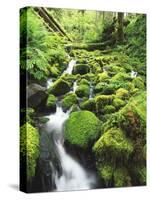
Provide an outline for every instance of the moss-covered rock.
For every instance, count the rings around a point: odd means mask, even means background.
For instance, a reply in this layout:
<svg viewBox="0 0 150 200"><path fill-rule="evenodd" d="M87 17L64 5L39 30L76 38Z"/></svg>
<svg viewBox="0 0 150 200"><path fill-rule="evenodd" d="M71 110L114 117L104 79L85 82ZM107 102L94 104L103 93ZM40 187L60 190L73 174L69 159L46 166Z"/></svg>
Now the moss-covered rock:
<svg viewBox="0 0 150 200"><path fill-rule="evenodd" d="M126 102L123 100L119 98L114 98L113 102L113 106L117 109L119 109L124 106L125 106Z"/></svg>
<svg viewBox="0 0 150 200"><path fill-rule="evenodd" d="M31 125L28 123L27 123L22 126L21 125L20 132L20 145L21 161L21 165L22 165L26 164L27 166L26 170L27 176L27 180L30 181L33 176L34 178L35 174L36 162L39 155L39 134L36 128L35 128Z"/></svg>
<svg viewBox="0 0 150 200"><path fill-rule="evenodd" d="M79 82L78 84L81 85L89 85L90 84L88 80L84 78L82 78Z"/></svg>
<svg viewBox="0 0 150 200"><path fill-rule="evenodd" d="M126 89L122 88L119 88L116 92L116 97L122 99L127 99L129 97L129 93Z"/></svg>
<svg viewBox="0 0 150 200"><path fill-rule="evenodd" d="M66 81L61 78L57 80L53 83L53 84L51 88L50 87L49 92L57 96L63 95L70 91L71 86L68 81Z"/></svg>
<svg viewBox="0 0 150 200"><path fill-rule="evenodd" d="M53 67L50 67L50 73L51 77L58 77L58 76L60 73L59 69L55 66L51 66Z"/></svg>
<svg viewBox="0 0 150 200"><path fill-rule="evenodd" d="M116 83L120 82L129 81L131 80L131 77L126 73L118 72L120 73L118 73L114 76L112 77L110 82L112 83Z"/></svg>
<svg viewBox="0 0 150 200"><path fill-rule="evenodd" d="M66 121L64 129L65 135L65 139L69 144L77 146L82 148L85 149L90 145L92 145L95 140L99 137L100 131L101 122L100 121L92 112L88 111L80 111L76 112L72 112L68 120Z"/></svg>
<svg viewBox="0 0 150 200"><path fill-rule="evenodd" d="M99 73L97 76L97 80L95 81L100 82L107 82L109 79L108 73L105 71L106 72Z"/></svg>
<svg viewBox="0 0 150 200"><path fill-rule="evenodd" d="M104 112L104 114L110 114L116 111L115 107L112 105L106 105L103 110Z"/></svg>
<svg viewBox="0 0 150 200"><path fill-rule="evenodd" d="M50 94L47 99L46 106L49 111L56 111L56 103L57 99L54 95Z"/></svg>
<svg viewBox="0 0 150 200"><path fill-rule="evenodd" d="M103 109L105 105L108 105L112 103L114 97L112 96L114 95L99 95L95 97L96 105L96 109L97 113L102 113L102 109Z"/></svg>
<svg viewBox="0 0 150 200"><path fill-rule="evenodd" d="M95 99L89 99L85 101L80 104L80 108L83 110L87 110L92 112L96 112L96 106Z"/></svg>
<svg viewBox="0 0 150 200"><path fill-rule="evenodd" d="M129 156L133 151L133 145L131 141L125 137L125 136L122 130L118 128L112 128L105 132L94 145L93 150L98 160L103 158L106 162L109 161L113 161L111 162L116 163L116 161L120 159L120 162L123 158L125 163L126 162Z"/></svg>
<svg viewBox="0 0 150 200"><path fill-rule="evenodd" d="M80 74L81 75L86 74L90 72L90 68L89 65L85 64L77 64L74 66L73 73L74 74Z"/></svg>
<svg viewBox="0 0 150 200"><path fill-rule="evenodd" d="M69 109L69 108L75 104L77 104L78 100L77 99L77 95L73 93L70 93L66 95L62 101L62 107L64 111L65 109L65 111Z"/></svg>
<svg viewBox="0 0 150 200"><path fill-rule="evenodd" d="M90 87L86 84L82 84L78 86L75 92L76 93L78 97L89 97L90 91Z"/></svg>
<svg viewBox="0 0 150 200"><path fill-rule="evenodd" d="M111 183L113 176L113 172L114 170L112 166L107 164L103 165L105 166L100 166L98 169L99 174L100 176L104 181L106 185L108 185L110 181Z"/></svg>
<svg viewBox="0 0 150 200"><path fill-rule="evenodd" d="M128 173L126 169L127 168L118 168L114 170L114 175L113 173L114 177L114 186L117 187L124 187L127 186L125 187L129 186L133 185L131 183L131 178Z"/></svg>
<svg viewBox="0 0 150 200"><path fill-rule="evenodd" d="M144 87L144 82L141 77L137 77L133 79L132 83L134 84L135 88L142 89L144 89L145 85Z"/></svg>

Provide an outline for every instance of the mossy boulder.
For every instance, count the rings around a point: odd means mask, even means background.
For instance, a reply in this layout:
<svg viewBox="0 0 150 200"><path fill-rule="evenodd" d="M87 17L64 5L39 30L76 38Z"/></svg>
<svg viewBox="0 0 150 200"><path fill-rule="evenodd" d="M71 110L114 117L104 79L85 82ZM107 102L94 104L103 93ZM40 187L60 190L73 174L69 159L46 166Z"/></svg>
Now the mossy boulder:
<svg viewBox="0 0 150 200"><path fill-rule="evenodd" d="M70 94L67 94L64 98L61 103L62 103L62 107L64 111L68 110L69 108L75 104L77 104L78 100L77 99L77 95L73 93L68 93Z"/></svg>
<svg viewBox="0 0 150 200"><path fill-rule="evenodd" d="M115 97L113 101L113 105L117 110L126 105L126 102L123 100L119 98L117 98Z"/></svg>
<svg viewBox="0 0 150 200"><path fill-rule="evenodd" d="M77 95L77 96L82 98L83 97L89 97L90 91L90 87L86 84L80 84L77 88L75 92Z"/></svg>
<svg viewBox="0 0 150 200"><path fill-rule="evenodd" d="M108 81L110 77L109 77L107 72L105 71L106 72L99 73L97 76L97 80L95 81L100 82L107 82Z"/></svg>
<svg viewBox="0 0 150 200"><path fill-rule="evenodd" d="M99 136L100 134L101 121L91 112L89 111L80 111L76 112L72 112L68 120L66 121L64 129L65 136L65 140L70 144L85 149L85 150L94 143Z"/></svg>
<svg viewBox="0 0 150 200"><path fill-rule="evenodd" d="M48 110L54 112L52 111L56 111L56 103L57 99L54 95L50 94L47 99L46 106L46 107Z"/></svg>
<svg viewBox="0 0 150 200"><path fill-rule="evenodd" d="M102 113L102 111L105 105L108 105L112 103L114 96L112 95L99 95L95 97L96 107L97 114L98 113Z"/></svg>
<svg viewBox="0 0 150 200"><path fill-rule="evenodd" d="M103 134L99 139L94 145L93 150L94 151L97 158L99 161L99 158L104 159L106 162L111 160L114 164L115 163L120 159L121 159L120 161L124 159L123 163L124 162L126 162L128 158L131 154L133 151L133 146L132 142L128 139L126 137L122 130L118 128L113 128L103 133Z"/></svg>
<svg viewBox="0 0 150 200"><path fill-rule="evenodd" d="M83 110L87 110L92 112L96 112L96 106L95 99L89 99L85 101L80 104L80 108Z"/></svg>
<svg viewBox="0 0 150 200"><path fill-rule="evenodd" d="M85 64L76 64L73 69L73 74L80 74L81 75L86 74L90 72L90 68L89 65Z"/></svg>
<svg viewBox="0 0 150 200"><path fill-rule="evenodd" d="M84 78L83 78L77 83L80 85L84 84L85 85L89 85L90 84L88 80Z"/></svg>
<svg viewBox="0 0 150 200"><path fill-rule="evenodd" d="M52 86L49 90L49 92L57 96L63 95L70 91L71 86L69 82L64 80L61 78L60 78L54 82Z"/></svg>
<svg viewBox="0 0 150 200"><path fill-rule="evenodd" d="M121 99L125 99L129 98L129 92L127 90L123 88L119 88L116 92L116 97Z"/></svg>
<svg viewBox="0 0 150 200"><path fill-rule="evenodd" d="M117 187L124 187L127 186L125 187L130 186L132 185L131 181L131 177L130 177L128 172L126 168L118 168L114 170L114 175L113 173L114 179L114 186Z"/></svg>
<svg viewBox="0 0 150 200"><path fill-rule="evenodd" d="M36 162L38 157L39 157L39 134L37 129L30 124L28 123L27 123L22 126L21 125L20 132L20 146L21 160L21 167L23 168L25 166L22 166L26 164L26 166L27 180L30 181L35 175Z"/></svg>
<svg viewBox="0 0 150 200"><path fill-rule="evenodd" d="M120 73L118 73L114 76L112 77L110 82L113 83L117 83L127 81L131 81L131 79L130 75L129 75L126 73L118 72Z"/></svg>
<svg viewBox="0 0 150 200"><path fill-rule="evenodd" d="M110 114L116 111L115 107L112 105L106 105L103 110L104 112L104 114Z"/></svg>
<svg viewBox="0 0 150 200"><path fill-rule="evenodd" d="M143 79L141 77L137 77L133 79L132 83L134 84L135 88L142 89L144 89L145 88Z"/></svg>

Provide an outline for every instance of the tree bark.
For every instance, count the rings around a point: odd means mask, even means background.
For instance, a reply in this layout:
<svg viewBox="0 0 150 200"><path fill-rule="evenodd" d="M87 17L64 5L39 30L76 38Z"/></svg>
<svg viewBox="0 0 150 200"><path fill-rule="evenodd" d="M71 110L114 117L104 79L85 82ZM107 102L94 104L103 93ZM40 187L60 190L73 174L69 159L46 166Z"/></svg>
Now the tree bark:
<svg viewBox="0 0 150 200"><path fill-rule="evenodd" d="M123 27L124 13L120 13L119 11L118 16L118 41L119 43L123 43L124 39L124 34Z"/></svg>

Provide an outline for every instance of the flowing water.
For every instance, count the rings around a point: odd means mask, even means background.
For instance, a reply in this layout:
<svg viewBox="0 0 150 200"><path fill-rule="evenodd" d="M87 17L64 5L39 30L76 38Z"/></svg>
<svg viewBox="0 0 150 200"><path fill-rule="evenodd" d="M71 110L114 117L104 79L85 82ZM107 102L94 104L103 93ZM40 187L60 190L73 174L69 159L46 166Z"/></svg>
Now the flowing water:
<svg viewBox="0 0 150 200"><path fill-rule="evenodd" d="M131 73L131 78L133 78L137 77L137 72L136 72L132 70Z"/></svg>
<svg viewBox="0 0 150 200"><path fill-rule="evenodd" d="M68 67L63 73L64 74L72 74L73 68L76 63L77 62L73 59L69 62Z"/></svg>
<svg viewBox="0 0 150 200"><path fill-rule="evenodd" d="M57 156L59 160L61 167L61 172L62 170L61 176L58 171L54 166L56 165L52 161L48 162L52 172L52 180L55 184L56 191L57 191L80 190L93 188L96 184L96 180L94 175L93 174L88 172L70 155L66 152L64 145L63 126L65 122L69 117L71 110L71 109L66 112L64 112L59 102L57 104L57 108L55 113L48 116L49 120L43 128L43 133L44 131L46 132L50 135L52 135L51 139L53 140L55 151L57 151ZM67 73L71 74L72 73L73 67L76 63L75 60L71 60L67 68L64 73ZM77 85L75 81L73 87L73 92L75 92ZM52 82L49 78L48 83L47 82L48 88Z"/></svg>

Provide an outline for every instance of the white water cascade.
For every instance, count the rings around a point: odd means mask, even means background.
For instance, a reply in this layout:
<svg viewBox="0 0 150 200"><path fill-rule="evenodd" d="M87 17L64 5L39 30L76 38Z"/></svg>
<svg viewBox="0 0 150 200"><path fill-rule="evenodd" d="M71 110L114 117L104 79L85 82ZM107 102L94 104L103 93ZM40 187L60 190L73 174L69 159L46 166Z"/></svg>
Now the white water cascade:
<svg viewBox="0 0 150 200"><path fill-rule="evenodd" d="M88 174L84 168L74 159L66 152L64 146L63 127L64 123L68 118L71 111L71 109L69 110L65 113L59 105L57 105L56 113L52 114L51 114L47 117L50 119L47 123L45 129L50 130L50 134L54 132L54 137L53 137L59 157L62 169L62 175L59 177L57 172L54 169L54 173L53 175L56 187L56 191L62 191L77 190L90 189L94 185L96 181L94 176L90 174Z"/></svg>
<svg viewBox="0 0 150 200"><path fill-rule="evenodd" d="M50 165L53 172L52 173L52 177L56 187L56 191L60 191L77 190L89 189L96 185L96 179L94 175L90 173L89 173L72 157L66 151L64 146L63 127L63 126L65 122L69 117L71 110L71 109L66 112L64 112L58 101L56 111L55 113L48 116L49 120L46 124L44 130L50 134L52 134L51 137L55 145L56 150L58 154L58 159L59 159L62 170L62 174L60 175L55 168L53 163L50 160ZM76 63L76 61L72 59L69 63L67 69L62 73L64 74L69 73L67 74L72 74L73 68ZM48 79L47 84L47 88L48 88L53 84L52 79ZM75 81L73 85L72 92L76 92L75 91L77 87L77 82ZM91 92L91 96L89 97L92 97L92 89Z"/></svg>
<svg viewBox="0 0 150 200"><path fill-rule="evenodd" d="M47 81L46 89L47 87L47 89L50 88L53 83L53 81L50 77Z"/></svg>
<svg viewBox="0 0 150 200"><path fill-rule="evenodd" d="M77 62L73 59L71 60L70 61L68 65L68 68L62 73L64 74L72 74L73 68L76 63Z"/></svg>
<svg viewBox="0 0 150 200"><path fill-rule="evenodd" d="M132 70L131 73L131 78L133 78L137 77L137 72L136 72Z"/></svg>

